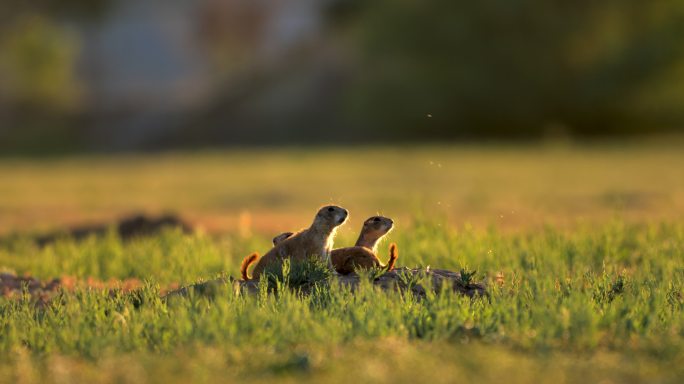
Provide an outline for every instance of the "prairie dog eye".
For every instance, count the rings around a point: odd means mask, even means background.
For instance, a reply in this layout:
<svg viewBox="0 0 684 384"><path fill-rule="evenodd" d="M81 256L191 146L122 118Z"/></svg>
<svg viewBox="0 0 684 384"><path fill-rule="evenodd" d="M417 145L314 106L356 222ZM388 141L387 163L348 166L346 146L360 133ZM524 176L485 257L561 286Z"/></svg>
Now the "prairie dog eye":
<svg viewBox="0 0 684 384"><path fill-rule="evenodd" d="M374 217L376 218L373 218L373 222L379 222L382 220L378 217Z"/></svg>
<svg viewBox="0 0 684 384"><path fill-rule="evenodd" d="M330 207L326 210L329 212L333 212L334 210L334 208L332 207Z"/></svg>

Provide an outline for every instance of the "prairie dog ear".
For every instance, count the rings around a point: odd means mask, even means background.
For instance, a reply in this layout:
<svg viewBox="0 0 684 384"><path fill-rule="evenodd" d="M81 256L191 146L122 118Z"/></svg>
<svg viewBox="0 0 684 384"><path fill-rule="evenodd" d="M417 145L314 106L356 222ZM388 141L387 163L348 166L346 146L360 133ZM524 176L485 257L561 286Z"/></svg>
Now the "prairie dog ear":
<svg viewBox="0 0 684 384"><path fill-rule="evenodd" d="M374 223L378 223L382 221L382 218L378 216L373 216L369 218L363 223L365 224L369 224L369 225Z"/></svg>
<svg viewBox="0 0 684 384"><path fill-rule="evenodd" d="M273 245L276 245L281 242L285 240L293 235L293 232L285 232L279 235L278 235L272 239Z"/></svg>

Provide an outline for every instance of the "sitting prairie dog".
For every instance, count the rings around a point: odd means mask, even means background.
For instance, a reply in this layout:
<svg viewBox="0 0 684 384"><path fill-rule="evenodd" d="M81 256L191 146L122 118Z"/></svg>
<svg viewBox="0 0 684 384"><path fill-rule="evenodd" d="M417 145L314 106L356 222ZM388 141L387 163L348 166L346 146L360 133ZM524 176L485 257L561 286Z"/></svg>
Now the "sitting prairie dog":
<svg viewBox="0 0 684 384"><path fill-rule="evenodd" d="M272 249L259 259L253 271L252 279L258 279L267 267L274 264L281 263L283 259L288 258L296 260L302 260L308 257L318 256L329 262L330 253L337 227L343 224L348 216L348 211L342 207L331 205L320 208L311 226L287 237L275 244ZM248 267L259 258L256 252L244 258L240 269L243 280L250 280L247 271Z"/></svg>
<svg viewBox="0 0 684 384"><path fill-rule="evenodd" d="M386 265L382 264L376 254L377 242L393 229L393 221L388 218L380 216L376 216L368 218L364 223L360 234L355 246L335 249L331 253L331 260L334 267L337 272L344 275L354 272L354 268L362 268L367 269L375 267L386 268L388 272L393 269L395 263L398 256L396 244L391 244L389 250L389 259ZM273 238L274 245L290 237L292 232L285 232Z"/></svg>

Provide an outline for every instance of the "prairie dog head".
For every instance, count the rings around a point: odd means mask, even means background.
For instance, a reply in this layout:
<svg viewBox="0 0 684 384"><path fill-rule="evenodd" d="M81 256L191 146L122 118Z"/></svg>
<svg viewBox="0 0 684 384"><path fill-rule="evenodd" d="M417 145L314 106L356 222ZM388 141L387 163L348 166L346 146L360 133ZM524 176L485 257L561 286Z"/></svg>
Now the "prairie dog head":
<svg viewBox="0 0 684 384"><path fill-rule="evenodd" d="M312 227L313 228L321 229L327 231L331 231L338 226L343 224L346 220L348 216L348 211L340 206L330 205L320 208L313 222Z"/></svg>
<svg viewBox="0 0 684 384"><path fill-rule="evenodd" d="M377 242L388 233L392 230L394 224L392 219L381 216L373 216L364 221L361 233L357 242L356 246L364 246L374 250Z"/></svg>

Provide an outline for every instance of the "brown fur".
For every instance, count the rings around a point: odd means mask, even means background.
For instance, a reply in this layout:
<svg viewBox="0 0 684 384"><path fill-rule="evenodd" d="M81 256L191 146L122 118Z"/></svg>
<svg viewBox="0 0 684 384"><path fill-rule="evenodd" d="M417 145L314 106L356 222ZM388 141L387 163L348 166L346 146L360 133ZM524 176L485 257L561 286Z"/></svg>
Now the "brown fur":
<svg viewBox="0 0 684 384"><path fill-rule="evenodd" d="M387 265L382 264L376 254L376 248L377 244L393 227L393 223L391 219L380 216L374 216L365 221L355 246L335 249L331 253L331 260L334 267L337 272L345 275L354 272L354 268L362 268L366 269L375 267L386 268L388 272L393 269L398 256L396 244L391 244L389 249L390 253ZM288 238L288 232L276 236L273 240L274 245Z"/></svg>
<svg viewBox="0 0 684 384"><path fill-rule="evenodd" d="M317 256L329 261L335 233L337 227L345 222L348 215L346 209L336 206L325 206L319 210L311 226L279 241L272 249L259 259L252 273L252 279L258 279L267 267L281 263L283 259L288 258L299 260ZM256 260L251 255L244 259L241 268L241 274L244 280L250 280L247 272L248 266Z"/></svg>
<svg viewBox="0 0 684 384"><path fill-rule="evenodd" d="M395 243L391 243L389 247L389 257L387 265L385 267L388 272L394 269L394 267L398 258L398 251L397 247Z"/></svg>
<svg viewBox="0 0 684 384"><path fill-rule="evenodd" d="M248 273L248 268L252 263L258 259L259 255L255 252L243 259L240 269L241 276L243 280L249 280Z"/></svg>
<svg viewBox="0 0 684 384"><path fill-rule="evenodd" d="M343 275L349 274L353 272L357 269L362 269L381 268L390 271L394 268L398 255L396 244L392 243L389 248L389 259L387 264L383 265L375 253L368 248L361 246L357 246L337 249L332 252L331 256L333 264L337 272Z"/></svg>

